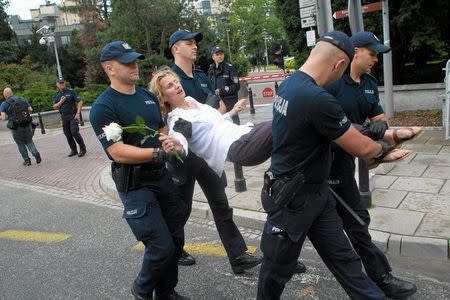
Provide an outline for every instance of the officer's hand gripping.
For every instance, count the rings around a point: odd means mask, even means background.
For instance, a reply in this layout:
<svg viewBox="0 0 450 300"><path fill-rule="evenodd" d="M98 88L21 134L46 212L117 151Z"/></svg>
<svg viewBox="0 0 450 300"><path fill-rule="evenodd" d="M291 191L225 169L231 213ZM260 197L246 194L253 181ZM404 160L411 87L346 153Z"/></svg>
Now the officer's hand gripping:
<svg viewBox="0 0 450 300"><path fill-rule="evenodd" d="M388 129L388 125L386 121L384 120L376 120L378 121L372 122L370 123L369 128L369 135L372 139L377 140L379 140L383 138L386 131Z"/></svg>

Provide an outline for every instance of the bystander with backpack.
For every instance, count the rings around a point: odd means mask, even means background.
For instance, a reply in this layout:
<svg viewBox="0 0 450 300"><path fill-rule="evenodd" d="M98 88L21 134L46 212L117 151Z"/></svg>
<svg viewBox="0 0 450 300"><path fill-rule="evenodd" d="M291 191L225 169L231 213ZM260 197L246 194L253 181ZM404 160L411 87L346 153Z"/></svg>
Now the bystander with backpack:
<svg viewBox="0 0 450 300"><path fill-rule="evenodd" d="M3 95L5 100L0 106L1 119L4 120L8 119L7 127L11 130L12 136L18 147L20 153L23 159L23 165L27 166L31 165L31 160L28 154L28 149L35 158L38 165L41 161L41 156L32 140L33 135L32 128L32 119L30 115L32 109L28 101L21 97L14 96L11 88L8 87L3 90Z"/></svg>

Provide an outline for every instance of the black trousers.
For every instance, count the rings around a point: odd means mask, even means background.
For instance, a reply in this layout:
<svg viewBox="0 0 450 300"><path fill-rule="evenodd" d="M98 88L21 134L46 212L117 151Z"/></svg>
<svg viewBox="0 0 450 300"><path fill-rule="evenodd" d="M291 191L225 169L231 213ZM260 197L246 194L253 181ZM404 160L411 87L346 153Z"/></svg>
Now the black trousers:
<svg viewBox="0 0 450 300"><path fill-rule="evenodd" d="M86 151L86 147L83 139L80 133L79 132L79 126L78 121L73 118L67 119L67 117L63 117L62 119L63 127L63 131L71 150L76 152L77 150L76 144L77 142L80 148L80 152L82 150Z"/></svg>
<svg viewBox="0 0 450 300"><path fill-rule="evenodd" d="M192 200L196 179L205 195L212 212L218 233L226 251L230 261L243 254L248 250L243 237L233 220L233 210L229 205L225 190L226 182L211 169L204 160L191 153L190 151L182 166L183 174L177 174L184 178L181 182L177 180L181 189L186 208L185 223L188 220L192 209Z"/></svg>
<svg viewBox="0 0 450 300"><path fill-rule="evenodd" d="M342 222L337 214L335 207L335 201L326 184L322 189L315 193L297 196L286 208L280 209L275 205L265 189L262 190L262 203L264 208L268 213L261 241L261 249L264 255L259 275L257 299L276 300L280 298L286 284L291 278L304 241L307 236L328 268L347 293L353 299L385 299L384 293L363 273L360 258L353 250L343 231Z"/></svg>

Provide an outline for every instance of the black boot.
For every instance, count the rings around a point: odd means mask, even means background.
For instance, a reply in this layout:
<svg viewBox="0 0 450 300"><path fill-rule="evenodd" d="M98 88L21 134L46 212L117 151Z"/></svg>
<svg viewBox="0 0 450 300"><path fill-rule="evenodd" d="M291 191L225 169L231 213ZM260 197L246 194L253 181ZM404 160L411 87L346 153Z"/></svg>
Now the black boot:
<svg viewBox="0 0 450 300"><path fill-rule="evenodd" d="M231 266L232 270L235 274L239 274L244 272L246 270L254 267L260 264L262 260L263 259L259 256L252 255L247 253L244 253L244 254L236 258L231 262Z"/></svg>
<svg viewBox="0 0 450 300"><path fill-rule="evenodd" d="M178 261L178 265L183 265L185 266L194 265L196 262L195 258L183 249L181 256Z"/></svg>
<svg viewBox="0 0 450 300"><path fill-rule="evenodd" d="M30 166L31 164L31 160L32 159L28 158L24 160L23 165L26 166Z"/></svg>
<svg viewBox="0 0 450 300"><path fill-rule="evenodd" d="M154 300L190 300L190 298L183 296L180 295L176 292L174 291L166 295L155 295Z"/></svg>
<svg viewBox="0 0 450 300"><path fill-rule="evenodd" d="M306 272L306 267L302 262L298 261L297 262L294 268L294 273L297 274L303 273Z"/></svg>
<svg viewBox="0 0 450 300"><path fill-rule="evenodd" d="M134 297L135 300L152 300L153 298L152 294L148 295L142 295L138 293L135 289L134 283L131 288L131 292Z"/></svg>
<svg viewBox="0 0 450 300"><path fill-rule="evenodd" d="M412 295L417 291L417 287L413 283L394 277L391 273L387 273L382 279L376 282L378 286L384 293L388 298L397 299L403 299L408 297Z"/></svg>
<svg viewBox="0 0 450 300"><path fill-rule="evenodd" d="M35 157L36 161L37 164L41 163L42 159L41 158L40 153L37 153Z"/></svg>
<svg viewBox="0 0 450 300"><path fill-rule="evenodd" d="M83 157L86 153L86 149L80 149L80 151L78 155L78 157Z"/></svg>
<svg viewBox="0 0 450 300"><path fill-rule="evenodd" d="M79 153L75 150L71 150L71 151L68 155L68 157L71 157L76 155Z"/></svg>

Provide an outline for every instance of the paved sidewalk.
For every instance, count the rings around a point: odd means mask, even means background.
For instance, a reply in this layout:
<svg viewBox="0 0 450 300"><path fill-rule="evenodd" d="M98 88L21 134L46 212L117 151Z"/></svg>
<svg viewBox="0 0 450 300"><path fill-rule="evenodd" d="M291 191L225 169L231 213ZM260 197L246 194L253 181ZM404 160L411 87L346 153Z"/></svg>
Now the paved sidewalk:
<svg viewBox="0 0 450 300"><path fill-rule="evenodd" d="M449 259L450 220L450 141L443 140L443 131L439 128L427 128L419 137L405 144L405 148L413 150L414 154L401 162L383 165L373 170L371 181L373 207L370 211L372 219L370 227L374 241L384 250L393 255L433 258L443 260ZM81 131L87 145L88 153L82 158L66 156L69 151L65 138L60 129L46 131L47 135L41 135L38 127L34 141L43 158L43 163L27 167L21 166L21 159L16 146L13 142L9 131L0 130L0 141L2 156L2 167L0 171L0 180L11 181L42 189L47 188L78 200L104 205L121 206L110 175L108 160L89 126L85 126ZM266 217L260 203L260 190L262 186L262 174L267 169L269 161L256 167L245 167L244 172L247 188L246 192L236 193L234 187L234 172L232 164L227 163L226 170L228 181L227 194L231 205L234 209L235 220L240 225L261 230ZM208 204L200 188L196 185L192 216L212 219ZM271 105L256 106L256 115L244 114L240 117L243 122L251 121L257 123L271 118Z"/></svg>

